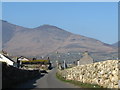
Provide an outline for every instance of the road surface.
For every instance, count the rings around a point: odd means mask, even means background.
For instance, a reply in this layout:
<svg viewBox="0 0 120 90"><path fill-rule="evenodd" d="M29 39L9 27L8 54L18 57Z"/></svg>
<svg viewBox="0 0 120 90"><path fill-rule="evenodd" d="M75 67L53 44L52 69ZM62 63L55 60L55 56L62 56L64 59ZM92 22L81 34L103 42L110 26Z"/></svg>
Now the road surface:
<svg viewBox="0 0 120 90"><path fill-rule="evenodd" d="M37 88L77 88L79 87L75 86L72 84L61 81L56 78L56 69L55 68L53 69L49 72L47 73L49 74L45 74L43 77L39 77L33 80L31 80L18 86L17 88L28 88L32 89Z"/></svg>

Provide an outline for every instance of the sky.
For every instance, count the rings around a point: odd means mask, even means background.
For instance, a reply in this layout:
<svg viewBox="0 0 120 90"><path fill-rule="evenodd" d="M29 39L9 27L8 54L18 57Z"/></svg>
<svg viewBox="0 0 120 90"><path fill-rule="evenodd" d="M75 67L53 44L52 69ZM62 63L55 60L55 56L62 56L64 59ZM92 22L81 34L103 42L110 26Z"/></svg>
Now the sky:
<svg viewBox="0 0 120 90"><path fill-rule="evenodd" d="M48 24L56 26L70 32L81 35L89 37L94 38L103 42L110 44L114 43L118 41L118 3L116 2L3 2L2 5L2 19L7 21L13 24L19 25L24 27L33 28L37 27L44 24Z"/></svg>

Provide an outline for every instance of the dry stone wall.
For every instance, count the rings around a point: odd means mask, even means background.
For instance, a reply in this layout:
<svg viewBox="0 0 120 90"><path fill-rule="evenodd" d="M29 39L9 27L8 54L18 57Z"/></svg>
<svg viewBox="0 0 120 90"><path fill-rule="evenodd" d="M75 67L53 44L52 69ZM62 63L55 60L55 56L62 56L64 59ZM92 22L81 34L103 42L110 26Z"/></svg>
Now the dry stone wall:
<svg viewBox="0 0 120 90"><path fill-rule="evenodd" d="M104 87L105 88L118 88L118 64L119 60L108 60L106 61L100 62L89 64L77 66L69 69L61 70L58 71L60 75L61 74L66 80L74 80L79 81L85 83L97 84Z"/></svg>
<svg viewBox="0 0 120 90"><path fill-rule="evenodd" d="M20 85L19 84L27 81L41 75L39 71L40 70L24 70L16 68L11 66L7 66L6 63L2 63L2 89L4 90L5 89L6 90L8 88L15 88L16 85Z"/></svg>

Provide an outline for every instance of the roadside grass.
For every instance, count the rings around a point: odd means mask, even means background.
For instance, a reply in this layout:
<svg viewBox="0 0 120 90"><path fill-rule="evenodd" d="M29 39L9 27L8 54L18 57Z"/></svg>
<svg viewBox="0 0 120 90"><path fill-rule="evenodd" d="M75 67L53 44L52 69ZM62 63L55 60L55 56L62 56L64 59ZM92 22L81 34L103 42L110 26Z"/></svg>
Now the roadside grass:
<svg viewBox="0 0 120 90"><path fill-rule="evenodd" d="M56 73L56 77L60 80L65 82L73 84L80 87L81 88L103 88L103 87L96 84L93 84L83 83L79 81L69 80L67 80L64 78L58 73Z"/></svg>

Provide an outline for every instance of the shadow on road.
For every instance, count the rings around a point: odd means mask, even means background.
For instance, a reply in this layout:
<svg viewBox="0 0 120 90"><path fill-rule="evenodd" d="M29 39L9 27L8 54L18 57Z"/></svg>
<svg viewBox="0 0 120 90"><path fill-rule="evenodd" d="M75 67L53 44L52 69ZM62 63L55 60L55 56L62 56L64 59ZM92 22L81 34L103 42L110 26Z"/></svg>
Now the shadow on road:
<svg viewBox="0 0 120 90"><path fill-rule="evenodd" d="M49 73L45 70L42 70L39 72L47 74Z"/></svg>
<svg viewBox="0 0 120 90"><path fill-rule="evenodd" d="M43 73L37 77L33 79L23 83L19 85L12 89L16 90L21 89L23 90L24 89L27 90L25 89L29 90L34 89L37 85L36 86L36 81L41 78L46 74L44 73Z"/></svg>

